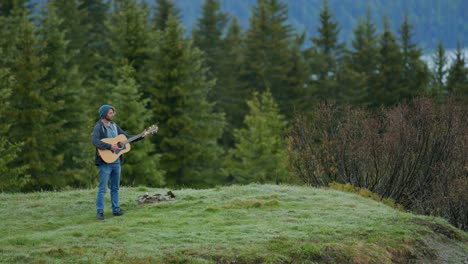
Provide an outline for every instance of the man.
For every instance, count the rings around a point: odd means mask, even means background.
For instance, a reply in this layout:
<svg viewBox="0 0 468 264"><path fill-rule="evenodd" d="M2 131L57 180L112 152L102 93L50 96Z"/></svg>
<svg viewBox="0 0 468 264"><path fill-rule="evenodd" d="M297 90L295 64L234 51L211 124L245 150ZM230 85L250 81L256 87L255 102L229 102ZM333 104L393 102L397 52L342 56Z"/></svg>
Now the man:
<svg viewBox="0 0 468 264"><path fill-rule="evenodd" d="M102 105L99 109L100 120L96 122L92 136L92 143L96 148L95 163L99 168L99 183L96 204L97 213L96 218L100 220L104 220L104 199L109 181L110 179L110 192L112 208L112 214L115 216L121 216L125 213L120 209L119 200L119 190L121 167L123 160L123 154L117 160L112 163L107 163L102 160L97 150L98 149L105 149L113 151L119 148L117 144L111 144L101 141L105 138L114 138L123 133L128 138L133 137L122 130L118 125L113 122L115 111L114 107L107 105ZM145 132L139 140L140 140L147 135Z"/></svg>

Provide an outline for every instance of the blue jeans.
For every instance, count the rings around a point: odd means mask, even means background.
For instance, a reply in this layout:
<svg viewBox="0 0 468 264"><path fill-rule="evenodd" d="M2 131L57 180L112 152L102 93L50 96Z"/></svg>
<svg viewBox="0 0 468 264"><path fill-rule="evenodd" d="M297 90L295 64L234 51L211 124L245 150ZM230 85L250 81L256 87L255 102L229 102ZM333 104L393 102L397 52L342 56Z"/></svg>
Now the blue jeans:
<svg viewBox="0 0 468 264"><path fill-rule="evenodd" d="M110 193L112 208L112 212L116 212L120 211L119 199L119 195L118 190L119 192L120 178L121 168L120 163L115 163L111 164L104 164L99 166L99 176L100 180L98 188L96 203L96 207L97 213L104 213L104 200L109 180L110 178Z"/></svg>

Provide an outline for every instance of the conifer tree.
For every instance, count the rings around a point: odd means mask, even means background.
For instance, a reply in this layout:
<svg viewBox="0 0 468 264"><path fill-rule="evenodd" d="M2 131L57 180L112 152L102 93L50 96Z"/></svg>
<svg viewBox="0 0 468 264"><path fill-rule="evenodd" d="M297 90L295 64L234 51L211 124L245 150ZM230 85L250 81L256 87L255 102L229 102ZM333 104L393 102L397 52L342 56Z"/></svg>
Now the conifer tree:
<svg viewBox="0 0 468 264"><path fill-rule="evenodd" d="M243 54L245 41L239 24L236 17L233 17L227 32L226 37L223 41L224 58L220 61L218 78L217 79L218 89L217 100L214 106L215 112L225 113L226 123L221 144L226 148L234 146L234 139L233 132L235 128L240 128L242 124L242 120L247 112L242 111L244 108L245 100L248 96L247 90L238 84L241 82L241 73L244 62L244 58Z"/></svg>
<svg viewBox="0 0 468 264"><path fill-rule="evenodd" d="M360 18L354 31L354 37L351 43L352 48L347 54L345 58L345 66L341 81L343 84L345 101L353 104L362 105L367 105L369 101L368 95L373 86L372 80L377 68L378 40L375 26L371 17L370 10L368 10L364 19Z"/></svg>
<svg viewBox="0 0 468 264"><path fill-rule="evenodd" d="M80 98L80 104L87 117L87 125L88 129L92 129L92 120L91 116L94 116L95 105L100 104L97 91L100 91L100 87L95 86L96 79L100 78L100 70L102 63L103 54L100 54L94 43L102 42L104 36L100 36L95 33L99 26L91 25L92 21L96 21L98 17L90 19L90 10L96 9L99 5L99 1L86 1L50 0L48 5L52 5L56 11L56 15L61 19L60 30L64 32L64 37L67 43L66 48L66 53L69 58L65 66L68 69L78 67L81 77L80 91L87 96Z"/></svg>
<svg viewBox="0 0 468 264"><path fill-rule="evenodd" d="M400 36L402 59L402 71L399 100L411 100L413 97L424 94L429 80L429 71L426 64L421 60L422 50L416 46L418 45L412 41L413 34L412 30L414 26L409 21L408 15L406 13L404 19L399 31Z"/></svg>
<svg viewBox="0 0 468 264"><path fill-rule="evenodd" d="M58 16L55 5L49 3L43 13L40 25L39 32L41 37L39 42L40 52L48 55L43 59L42 67L48 69L42 81L47 88L41 93L48 102L48 117L44 125L48 128L48 133L55 148L53 152L63 158L61 169L48 177L56 176L54 183L58 188L67 185L86 186L92 183L92 179L88 172L91 168L92 164L89 157L93 155L94 149L90 146L86 126L88 120L87 113L80 105L86 107L86 95L82 87L82 76L78 69L78 65L73 64L73 56L68 48L69 43L61 26L63 20Z"/></svg>
<svg viewBox="0 0 468 264"><path fill-rule="evenodd" d="M468 99L468 70L466 66L466 61L463 53L461 47L460 42L457 42L457 47L454 58L452 64L449 69L447 80L447 87L448 93L456 95L459 99L467 101Z"/></svg>
<svg viewBox="0 0 468 264"><path fill-rule="evenodd" d="M371 107L378 107L381 105L391 105L397 103L400 98L400 76L402 76L402 56L400 51L400 47L397 42L394 34L390 28L388 19L384 17L383 22L384 28L379 40L378 67L378 73L373 81L374 85L370 93L371 102L370 103Z"/></svg>
<svg viewBox="0 0 468 264"><path fill-rule="evenodd" d="M333 15L328 4L328 0L324 0L323 4L323 8L320 13L320 24L317 28L318 33L318 37L312 37L313 46L310 52L312 74L316 77L314 83L316 96L321 99L340 101L342 96L338 82L338 77L340 65L344 50L344 44L338 42L338 38L339 32L338 23L334 21Z"/></svg>
<svg viewBox="0 0 468 264"><path fill-rule="evenodd" d="M30 12L24 3L26 1L20 0L14 0L10 1L6 1L4 5L0 7L4 12L4 14L0 14L0 49L4 52L0 58L0 66L7 67L4 69L11 68L14 59L14 55L16 52L16 44L18 40L19 35L17 34L19 21L18 17L23 13L30 14Z"/></svg>
<svg viewBox="0 0 468 264"><path fill-rule="evenodd" d="M9 102L11 99L11 86L13 81L9 74L8 69L0 66L0 102L2 102L0 105L0 154L1 158L0 161L0 192L13 191L13 192L18 191L26 184L29 178L25 177L18 179L18 175L23 175L27 167L26 165L20 166L13 166L12 164L20 155L20 150L22 146L22 142L13 144L8 136L8 131L12 123L16 121L9 116ZM4 54L0 48L0 50L0 56Z"/></svg>
<svg viewBox="0 0 468 264"><path fill-rule="evenodd" d="M60 28L65 34L65 39L67 42L67 53L70 57L67 67L78 66L82 81L81 89L87 96L81 99L81 104L88 117L87 125L88 129L92 129L94 120L91 117L95 116L95 109L104 102L99 96L89 96L89 94L101 94L105 92L105 88L112 75L112 66L110 58L113 58L109 53L110 49L107 41L109 38L109 31L106 23L109 11L110 1L102 0L51 0L50 2L57 10L57 14L62 21Z"/></svg>
<svg viewBox="0 0 468 264"><path fill-rule="evenodd" d="M246 41L245 62L244 70L242 76L243 85L251 91L257 91L262 92L269 89L283 112L288 113L292 112L291 107L298 98L298 91L303 87L297 87L295 82L291 83L289 74L294 66L291 60L291 47L293 44L293 32L291 26L287 24L287 6L278 0L258 0L257 5L253 7L249 30L247 32Z"/></svg>
<svg viewBox="0 0 468 264"><path fill-rule="evenodd" d="M71 57L71 63L82 66L79 68L83 71L85 69L84 61L90 58L84 58L85 46L88 40L86 35L92 26L88 24L83 24L83 20L87 13L82 8L80 11L77 1L61 0L51 0L48 5L53 5L56 11L57 16L61 19L60 27L61 31L65 32L65 38L68 42L67 48L67 52Z"/></svg>
<svg viewBox="0 0 468 264"><path fill-rule="evenodd" d="M0 16L9 16L11 12L13 9L15 2L18 2L15 0L4 0L0 5Z"/></svg>
<svg viewBox="0 0 468 264"><path fill-rule="evenodd" d="M25 3L28 1L26 0L2 0L0 4L0 16L10 16L15 8L21 8L19 9L25 8Z"/></svg>
<svg viewBox="0 0 468 264"><path fill-rule="evenodd" d="M57 153L54 135L55 136L60 128L61 122L51 121L53 110L60 102L52 102L49 96L52 92L51 83L45 82L47 70L44 66L44 57L38 48L38 39L36 35L36 27L29 19L29 14L19 10L13 13L14 40L12 52L11 76L14 80L12 87L12 93L16 96L12 97L10 115L15 121L9 129L8 133L13 143L25 142L21 150L22 155L14 160L13 165L19 167L28 166L27 172L18 176L20 180L30 174L31 179L23 190L52 189L60 187L61 183L58 178L57 172L63 162L63 153Z"/></svg>
<svg viewBox="0 0 468 264"><path fill-rule="evenodd" d="M21 153L23 142L19 140L13 142L9 132L11 125L17 121L12 115L13 112L11 108L12 92L14 81L15 81L10 71L13 65L16 49L14 43L16 43L18 38L17 34L13 34L17 31L18 19L10 15L11 9L13 9L13 2L9 8L6 2L2 12L8 9L7 14L0 15L0 103L0 154L2 158L0 160L0 192L5 191L20 191L29 179L25 173L26 165L18 166L15 161ZM17 7L15 12L19 12Z"/></svg>
<svg viewBox="0 0 468 264"><path fill-rule="evenodd" d="M103 83L107 83L112 78L113 74L112 63L109 44L110 32L106 22L109 15L111 1L101 0L78 0L78 12L82 16L75 18L79 20L85 34L83 40L77 40L80 46L79 51L79 63L80 70L85 78L83 84L89 94L105 94ZM89 110L91 110L88 116L94 116L96 106L103 104L102 99L98 96L94 96L87 99L90 105ZM74 38L69 39L73 42ZM81 37L80 33L77 37Z"/></svg>
<svg viewBox="0 0 468 264"><path fill-rule="evenodd" d="M202 16L198 20L196 25L192 32L193 32L194 45L205 53L206 63L209 68L210 72L214 78L218 78L219 74L219 65L222 60L224 55L222 41L222 36L227 24L227 14L221 11L219 0L205 0L202 9ZM215 94L219 93L217 85L212 92L212 101L217 101L219 97Z"/></svg>
<svg viewBox="0 0 468 264"><path fill-rule="evenodd" d="M12 43L17 41L12 37L16 36L13 34L14 28L11 17L0 16L0 30L0 51L2 51L0 58L0 66L4 71L8 71L8 67L11 66L12 56L12 50L14 50ZM5 72L3 76L8 76Z"/></svg>
<svg viewBox="0 0 468 264"><path fill-rule="evenodd" d="M366 106L368 98L366 91L366 83L367 77L364 73L355 71L350 64L344 64L342 70L341 68L340 80L342 92L340 96L340 101L349 104L359 106Z"/></svg>
<svg viewBox="0 0 468 264"><path fill-rule="evenodd" d="M109 48L108 46L107 39L109 35L109 30L106 24L106 21L109 14L110 6L110 1L100 0L78 0L79 2L78 8L80 12L83 12L84 16L81 23L88 28L88 24L90 30L86 31L87 35L87 41L86 46L88 54L96 54L93 56L98 56L103 60L107 59L105 55ZM95 69L99 69L99 65L93 65ZM102 62L98 60L98 62Z"/></svg>
<svg viewBox="0 0 468 264"><path fill-rule="evenodd" d="M125 61L135 69L136 79L138 85L142 90L147 74L146 65L150 55L151 28L148 23L149 17L149 11L147 7L142 5L136 0L119 0L114 2L113 12L109 21L108 26L111 36L109 40L112 54L111 59L113 66L118 68L122 66L118 64Z"/></svg>
<svg viewBox="0 0 468 264"><path fill-rule="evenodd" d="M227 161L228 170L231 178L234 183L246 184L254 182L265 183L276 183L285 182L288 178L287 155L283 134L285 132L286 122L283 115L279 114L279 110L270 92L266 91L261 94L254 92L252 99L247 102L249 108L249 112L244 119L245 127L235 131L236 146L229 151L229 158Z"/></svg>
<svg viewBox="0 0 468 264"><path fill-rule="evenodd" d="M116 72L116 76L117 82L110 95L112 105L116 107L117 121L120 126L129 133L139 133L152 124L152 115L147 113L146 107L150 99L141 99L142 95L135 80L135 70L130 64L123 62ZM148 138L136 143L129 154L125 156L125 164L122 169L125 176L122 180L123 185L148 185L154 187L162 186L164 184L163 173L160 168L159 163L160 155L151 155L155 150L154 144Z"/></svg>
<svg viewBox="0 0 468 264"><path fill-rule="evenodd" d="M97 69L98 69L97 62L99 56L93 48L92 43L97 39L91 39L91 35L92 25L86 21L89 12L84 7L80 8L81 1L57 0L52 0L48 2L56 11L56 15L60 18L61 22L59 26L60 30L64 33L64 39L66 42L66 53L68 57L65 67L69 69L73 67L78 67L81 80L80 88L82 95L87 95L80 98L80 104L87 117L87 123L88 127L92 127L92 119L89 117L94 116L94 111L95 106L94 97L88 95L95 91L94 82L98 76Z"/></svg>
<svg viewBox="0 0 468 264"><path fill-rule="evenodd" d="M206 78L207 70L203 65L202 53L197 49L192 47L189 41L184 40L183 32L177 19L170 17L166 28L157 47L155 56L152 61L151 67L152 71L150 75L153 82L150 106L153 112L154 117L160 125L159 137L155 137L157 147L162 155L161 160L161 168L166 171L166 182L170 185L182 184L195 185L209 185L219 182L221 174L220 159L223 150L217 145L217 141L220 137L224 126L224 115L220 113L213 113L213 105L207 101L207 95L215 82Z"/></svg>
<svg viewBox="0 0 468 264"><path fill-rule="evenodd" d="M295 113L310 110L311 99L307 92L310 90L309 83L311 72L310 66L307 60L307 50L303 50L304 43L306 38L306 33L304 32L301 34L296 35L290 47L289 60L291 67L287 73L286 77L287 83L291 86L289 98L283 104L285 109L288 109L284 116L291 117Z"/></svg>
<svg viewBox="0 0 468 264"><path fill-rule="evenodd" d="M354 64L355 69L359 72L363 72L370 76L375 71L377 62L376 54L378 53L378 39L376 27L372 20L370 10L368 10L364 19L362 18L359 19L357 26L354 31L354 38L351 43L353 49L350 53L352 54L352 61L355 65Z"/></svg>
<svg viewBox="0 0 468 264"><path fill-rule="evenodd" d="M432 57L433 62L434 66L432 71L431 88L430 94L439 101L441 101L446 93L446 89L445 80L448 72L447 69L447 57L445 54L445 50L441 41L439 41L436 51Z"/></svg>
<svg viewBox="0 0 468 264"><path fill-rule="evenodd" d="M171 16L179 20L181 19L180 10L174 3L173 0L156 0L156 5L154 13L153 21L154 29L158 30L163 31L166 29L168 20Z"/></svg>

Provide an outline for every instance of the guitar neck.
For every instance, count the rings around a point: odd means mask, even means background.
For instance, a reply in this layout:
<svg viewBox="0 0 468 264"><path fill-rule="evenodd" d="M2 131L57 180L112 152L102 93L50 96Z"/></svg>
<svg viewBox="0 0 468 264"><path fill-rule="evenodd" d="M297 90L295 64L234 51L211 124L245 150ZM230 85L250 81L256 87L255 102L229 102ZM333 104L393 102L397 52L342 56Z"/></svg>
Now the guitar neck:
<svg viewBox="0 0 468 264"><path fill-rule="evenodd" d="M124 142L123 143L125 144L130 143L142 137L145 133L148 134L153 133L158 130L158 127L155 125L153 125L146 130L139 134L132 137L128 139Z"/></svg>
<svg viewBox="0 0 468 264"><path fill-rule="evenodd" d="M134 136L128 139L123 143L125 144L130 143L140 138L141 136L142 138L143 133L141 133L139 134Z"/></svg>

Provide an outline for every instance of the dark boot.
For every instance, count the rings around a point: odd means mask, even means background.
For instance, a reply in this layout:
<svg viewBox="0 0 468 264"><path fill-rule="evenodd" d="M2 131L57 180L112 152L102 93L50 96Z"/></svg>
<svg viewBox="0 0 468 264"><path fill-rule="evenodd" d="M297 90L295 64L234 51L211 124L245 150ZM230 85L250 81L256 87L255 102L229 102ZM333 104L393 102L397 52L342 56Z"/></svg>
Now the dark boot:
<svg viewBox="0 0 468 264"><path fill-rule="evenodd" d="M120 211L114 212L113 213L114 216L120 216L124 215L124 213L121 209Z"/></svg>
<svg viewBox="0 0 468 264"><path fill-rule="evenodd" d="M100 220L104 220L105 219L104 214L105 213L97 213L96 216L96 218Z"/></svg>

